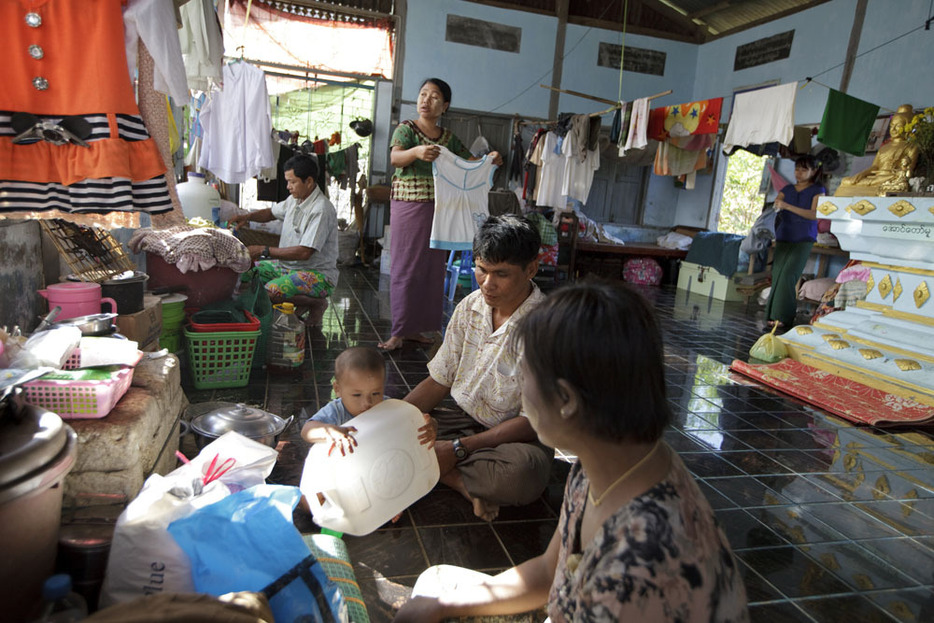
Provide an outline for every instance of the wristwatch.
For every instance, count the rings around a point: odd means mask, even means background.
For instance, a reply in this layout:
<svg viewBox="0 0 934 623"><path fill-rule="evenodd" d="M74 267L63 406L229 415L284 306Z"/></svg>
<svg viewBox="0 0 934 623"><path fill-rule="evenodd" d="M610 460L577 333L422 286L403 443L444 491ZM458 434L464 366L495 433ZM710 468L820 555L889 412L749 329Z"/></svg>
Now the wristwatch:
<svg viewBox="0 0 934 623"><path fill-rule="evenodd" d="M267 259L271 258L269 246L265 246L260 256L260 259Z"/></svg>
<svg viewBox="0 0 934 623"><path fill-rule="evenodd" d="M462 444L460 438L453 440L453 446L454 454L457 460L460 461L466 458L469 454L468 449Z"/></svg>

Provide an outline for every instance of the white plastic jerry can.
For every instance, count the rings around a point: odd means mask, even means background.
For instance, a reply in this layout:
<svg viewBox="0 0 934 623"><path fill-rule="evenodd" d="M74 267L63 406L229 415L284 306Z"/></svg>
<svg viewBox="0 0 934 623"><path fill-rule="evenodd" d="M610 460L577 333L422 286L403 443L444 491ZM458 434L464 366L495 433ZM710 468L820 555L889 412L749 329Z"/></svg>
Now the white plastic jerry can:
<svg viewBox="0 0 934 623"><path fill-rule="evenodd" d="M343 456L338 452L329 452L331 445L325 442L314 443L307 456L299 488L309 504L314 520L321 527L358 536L371 533L429 492L438 483L440 472L435 452L418 441L418 429L424 425L423 415L415 406L401 400L387 399L344 424L356 428L355 437L358 443L353 452Z"/></svg>

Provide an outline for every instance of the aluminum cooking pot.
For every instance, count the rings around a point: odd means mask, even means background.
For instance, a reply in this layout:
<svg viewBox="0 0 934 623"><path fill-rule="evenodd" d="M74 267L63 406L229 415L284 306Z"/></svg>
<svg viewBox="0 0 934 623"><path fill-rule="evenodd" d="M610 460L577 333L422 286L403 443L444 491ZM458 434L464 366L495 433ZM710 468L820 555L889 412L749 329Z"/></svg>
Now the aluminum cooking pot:
<svg viewBox="0 0 934 623"><path fill-rule="evenodd" d="M113 319L117 317L117 313L100 313L83 316L75 317L53 323L53 327L73 326L78 328L84 336L97 336L109 333L114 330Z"/></svg>
<svg viewBox="0 0 934 623"><path fill-rule="evenodd" d="M294 420L294 416L285 419L264 410L238 403L220 403L216 402L205 406L209 409L191 420L190 424L199 450L215 439L227 432L234 431L253 440L273 448L277 446L278 438Z"/></svg>

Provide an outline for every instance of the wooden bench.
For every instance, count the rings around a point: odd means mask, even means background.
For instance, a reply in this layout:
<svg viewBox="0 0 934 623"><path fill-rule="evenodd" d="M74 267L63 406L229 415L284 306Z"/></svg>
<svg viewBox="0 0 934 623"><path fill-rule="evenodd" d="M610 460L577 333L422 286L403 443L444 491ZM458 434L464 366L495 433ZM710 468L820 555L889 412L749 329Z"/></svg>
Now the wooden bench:
<svg viewBox="0 0 934 623"><path fill-rule="evenodd" d="M667 248L655 244L641 243L614 244L577 241L573 252L576 277L581 278L590 273L599 274L606 277L622 280L624 260L637 257L651 257L659 260L664 271L664 283L677 283L677 262L687 256L687 250Z"/></svg>

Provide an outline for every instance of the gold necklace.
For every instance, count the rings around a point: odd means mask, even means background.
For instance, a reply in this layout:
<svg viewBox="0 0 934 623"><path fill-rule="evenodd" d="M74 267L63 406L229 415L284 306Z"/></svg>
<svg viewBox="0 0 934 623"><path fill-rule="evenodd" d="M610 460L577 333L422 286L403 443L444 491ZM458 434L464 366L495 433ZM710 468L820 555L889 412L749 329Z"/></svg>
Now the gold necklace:
<svg viewBox="0 0 934 623"><path fill-rule="evenodd" d="M634 465L627 470L605 489L605 491L596 498L593 497L592 489L588 487L588 498L593 507L598 507L602 503L607 495L619 485L629 476L645 463L649 460L649 458L653 455L660 445L660 441L656 441L656 443L648 453Z"/></svg>

